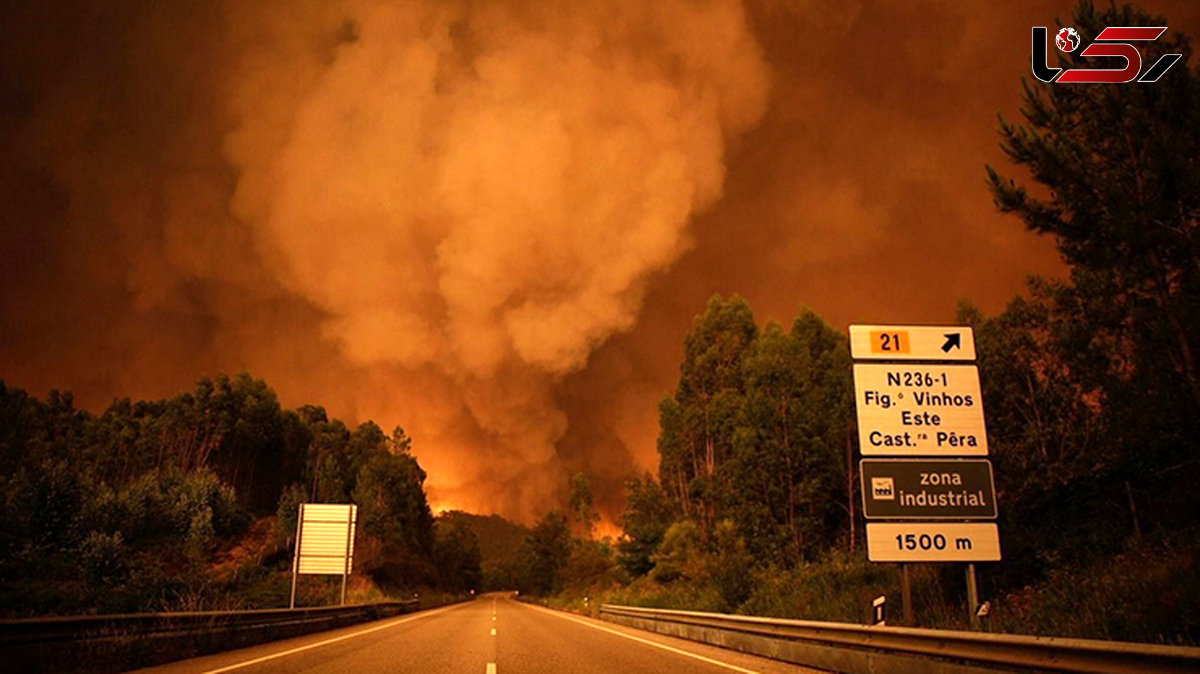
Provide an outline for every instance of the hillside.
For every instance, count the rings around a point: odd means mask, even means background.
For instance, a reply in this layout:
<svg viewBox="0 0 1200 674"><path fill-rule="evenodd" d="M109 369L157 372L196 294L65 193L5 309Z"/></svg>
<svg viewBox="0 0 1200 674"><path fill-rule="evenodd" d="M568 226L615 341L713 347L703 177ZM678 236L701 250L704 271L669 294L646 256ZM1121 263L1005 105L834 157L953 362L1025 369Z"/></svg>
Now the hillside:
<svg viewBox="0 0 1200 674"><path fill-rule="evenodd" d="M479 515L456 510L441 512L437 517L438 523L455 524L464 526L473 532L478 539L483 566L491 564L498 565L509 563L515 558L518 549L530 532L528 528L497 515Z"/></svg>

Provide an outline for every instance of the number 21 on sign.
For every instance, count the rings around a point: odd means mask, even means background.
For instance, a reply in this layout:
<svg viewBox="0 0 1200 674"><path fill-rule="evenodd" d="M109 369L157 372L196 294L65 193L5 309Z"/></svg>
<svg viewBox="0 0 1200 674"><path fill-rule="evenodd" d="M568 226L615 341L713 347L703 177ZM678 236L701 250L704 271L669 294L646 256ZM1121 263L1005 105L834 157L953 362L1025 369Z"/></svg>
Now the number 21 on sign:
<svg viewBox="0 0 1200 674"><path fill-rule="evenodd" d="M907 331L870 331L870 347L872 353L909 353L910 349L910 343Z"/></svg>

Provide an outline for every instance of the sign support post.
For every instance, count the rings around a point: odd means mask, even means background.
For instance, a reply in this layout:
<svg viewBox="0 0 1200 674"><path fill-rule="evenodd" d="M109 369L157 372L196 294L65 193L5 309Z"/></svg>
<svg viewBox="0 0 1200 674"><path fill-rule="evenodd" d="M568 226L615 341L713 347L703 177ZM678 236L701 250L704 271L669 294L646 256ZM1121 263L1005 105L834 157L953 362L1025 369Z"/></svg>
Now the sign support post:
<svg viewBox="0 0 1200 674"><path fill-rule="evenodd" d="M341 587L340 605L345 605L346 596L347 580L350 569L350 558L351 546L353 539L354 518L350 517L347 521L347 528L346 543L344 563Z"/></svg>
<svg viewBox="0 0 1200 674"><path fill-rule="evenodd" d="M907 626L915 626L914 609L912 597L910 573L909 568L910 565L906 563L901 563L902 598L904 609L904 624Z"/></svg>
<svg viewBox="0 0 1200 674"><path fill-rule="evenodd" d="M299 523L303 522L304 516L304 504L300 503L298 511L298 515L295 547L292 571L291 596L289 605L289 609L295 609L295 599L296 595L300 545L300 537L302 532L302 528Z"/></svg>
<svg viewBox="0 0 1200 674"><path fill-rule="evenodd" d="M969 563L967 567L967 582L968 610L972 629L979 630L980 626L980 618L977 611L978 605L978 594L975 563Z"/></svg>

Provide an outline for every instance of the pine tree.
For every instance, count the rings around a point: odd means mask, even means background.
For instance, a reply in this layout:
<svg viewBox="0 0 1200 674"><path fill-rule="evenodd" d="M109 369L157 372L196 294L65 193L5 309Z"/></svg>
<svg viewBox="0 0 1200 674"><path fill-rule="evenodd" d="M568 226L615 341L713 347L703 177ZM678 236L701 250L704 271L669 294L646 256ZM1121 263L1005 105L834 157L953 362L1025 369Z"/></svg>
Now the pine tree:
<svg viewBox="0 0 1200 674"><path fill-rule="evenodd" d="M1195 71L1186 67L1192 51L1187 37L1170 33L1153 42L1139 44L1147 68L1166 52L1184 55L1158 82L1100 85L1024 84L1024 125L1001 120L1002 149L1043 187L1034 192L988 166L989 181L1000 210L1017 214L1031 231L1053 235L1063 258L1072 266L1073 296L1097 337L1111 340L1111 361L1153 377L1163 377L1171 391L1162 391L1165 401L1180 395L1191 404L1184 417L1194 419L1200 411L1200 379L1195 328L1200 317L1200 241L1197 237L1200 218L1200 89ZM1167 20L1126 6L1097 11L1091 2L1081 2L1075 11L1074 24L1086 41L1107 26L1168 26ZM1066 58L1065 67L1112 67L1106 63L1073 55Z"/></svg>

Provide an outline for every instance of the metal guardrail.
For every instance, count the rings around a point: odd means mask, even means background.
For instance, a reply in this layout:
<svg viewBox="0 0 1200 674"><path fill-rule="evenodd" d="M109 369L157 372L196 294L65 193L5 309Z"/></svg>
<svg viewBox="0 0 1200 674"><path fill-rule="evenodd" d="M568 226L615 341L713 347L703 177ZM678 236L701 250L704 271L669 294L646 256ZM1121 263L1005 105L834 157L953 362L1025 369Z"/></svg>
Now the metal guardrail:
<svg viewBox="0 0 1200 674"><path fill-rule="evenodd" d="M375 619L412 611L418 607L418 600L401 601L349 606L253 610L99 615L0 620L0 647L26 643L82 640L115 636L132 637L166 633L179 634L196 631L254 629L270 626L320 624L342 622L348 619Z"/></svg>
<svg viewBox="0 0 1200 674"><path fill-rule="evenodd" d="M416 599L360 605L290 609L101 615L0 620L0 661L23 672L84 671L101 672L116 671L326 630L415 611L420 607Z"/></svg>
<svg viewBox="0 0 1200 674"><path fill-rule="evenodd" d="M839 672L959 672L1007 670L1123 673L1166 672L1200 672L1200 648L1075 639L894 627L884 627L609 605L600 607L601 617L623 624Z"/></svg>
<svg viewBox="0 0 1200 674"><path fill-rule="evenodd" d="M98 615L0 620L0 647L25 643L75 640L116 636L141 636L163 633L175 634L216 629L252 629L275 625L297 625L336 622L349 618L374 619L409 612L418 608L417 599L364 605L287 609Z"/></svg>

